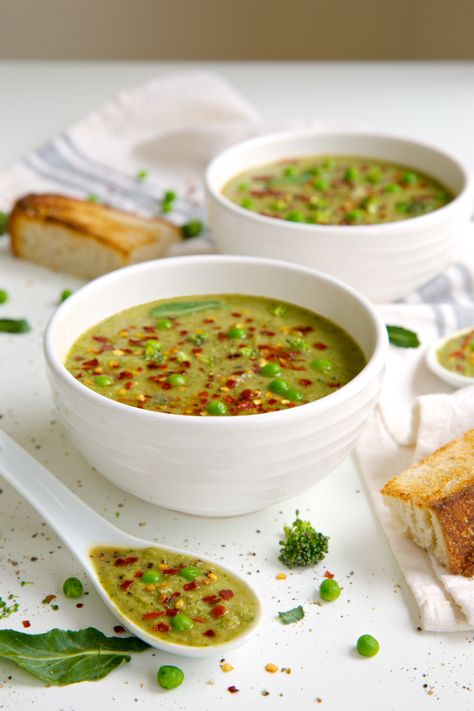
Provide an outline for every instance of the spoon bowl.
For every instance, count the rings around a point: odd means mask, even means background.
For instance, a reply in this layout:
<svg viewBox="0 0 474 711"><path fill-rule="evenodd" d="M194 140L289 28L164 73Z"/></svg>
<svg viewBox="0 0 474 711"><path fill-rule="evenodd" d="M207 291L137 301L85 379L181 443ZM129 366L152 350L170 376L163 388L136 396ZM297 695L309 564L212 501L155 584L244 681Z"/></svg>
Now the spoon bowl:
<svg viewBox="0 0 474 711"><path fill-rule="evenodd" d="M203 658L207 656L222 655L230 649L241 645L255 632L261 620L262 610L258 595L243 577L219 563L220 568L234 577L250 591L256 602L256 616L243 633L228 641L207 646L194 646L165 641L150 634L122 613L104 589L91 559L91 549L100 547L157 548L156 543L139 538L122 531L95 512L73 493L25 450L4 432L0 431L0 475L22 495L54 530L83 566L105 604L129 631L150 645L163 651L183 656ZM193 552L160 544L159 549L192 557Z"/></svg>

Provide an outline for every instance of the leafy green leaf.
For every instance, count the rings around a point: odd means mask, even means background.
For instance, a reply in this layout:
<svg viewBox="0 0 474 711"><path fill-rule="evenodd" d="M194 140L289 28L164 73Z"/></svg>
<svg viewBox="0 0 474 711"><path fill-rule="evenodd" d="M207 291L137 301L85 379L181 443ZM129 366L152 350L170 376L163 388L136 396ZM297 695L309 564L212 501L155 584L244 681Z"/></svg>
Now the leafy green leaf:
<svg viewBox="0 0 474 711"><path fill-rule="evenodd" d="M10 606L7 601L3 600L0 596L0 620L8 617L13 614L19 610L19 605L17 602L13 602ZM16 599L17 595L9 594L8 597L8 601L12 601Z"/></svg>
<svg viewBox="0 0 474 711"><path fill-rule="evenodd" d="M299 621L304 618L305 613L303 608L300 604L300 606L294 608L288 611L284 612L279 612L278 615L279 621L283 624L290 624L295 623Z"/></svg>
<svg viewBox="0 0 474 711"><path fill-rule="evenodd" d="M416 333L403 327L395 325L386 325L389 341L393 345L402 348L415 348L419 347L420 343L418 336Z"/></svg>
<svg viewBox="0 0 474 711"><path fill-rule="evenodd" d="M93 681L104 677L122 663L130 661L130 652L141 652L149 646L136 637L107 637L101 632L91 627L77 631L54 629L42 634L32 635L12 630L0 630L0 656L12 661L46 683L63 686L83 681Z"/></svg>
<svg viewBox="0 0 474 711"><path fill-rule="evenodd" d="M206 310L217 309L222 307L222 302L213 300L201 301L191 301L171 302L159 305L151 309L150 316L157 318L166 317L177 317Z"/></svg>
<svg viewBox="0 0 474 711"><path fill-rule="evenodd" d="M1 211L0 212L0 236L4 234L6 234L9 217L9 214L5 212Z"/></svg>
<svg viewBox="0 0 474 711"><path fill-rule="evenodd" d="M0 333L25 333L30 332L31 328L27 320L21 319L17 320L13 319L5 318L0 320Z"/></svg>

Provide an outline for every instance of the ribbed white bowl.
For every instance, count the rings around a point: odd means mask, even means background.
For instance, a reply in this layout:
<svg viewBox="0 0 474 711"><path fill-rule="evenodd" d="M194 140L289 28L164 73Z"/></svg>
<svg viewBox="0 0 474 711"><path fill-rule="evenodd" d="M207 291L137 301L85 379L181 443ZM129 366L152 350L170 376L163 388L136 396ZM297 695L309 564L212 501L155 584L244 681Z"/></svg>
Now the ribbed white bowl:
<svg viewBox="0 0 474 711"><path fill-rule="evenodd" d="M268 257L292 261L322 271L346 282L375 302L386 302L405 296L444 269L450 261L473 211L473 184L461 161L432 146L407 139L359 132L323 133L312 130L299 130L259 137L239 144L223 152L210 163L206 174L209 220L219 252ZM231 178L248 169L286 158L317 155L358 155L396 162L424 172L440 181L457 196L451 203L429 214L383 225L351 226L310 225L269 218L245 209L233 203L222 194L222 188Z"/></svg>
<svg viewBox="0 0 474 711"><path fill-rule="evenodd" d="M308 269L278 261L241 257L197 256L148 262L117 271L93 281L64 302L52 317L45 334L45 353L48 376L59 415L73 442L93 466L120 487L146 500L173 509L206 516L228 516L257 510L308 488L334 469L349 453L377 398L387 350L386 330L377 313L366 299L336 280ZM234 417L204 417L164 414L137 409L101 396L78 382L63 365L67 352L76 338L89 327L118 311L147 301L174 296L212 293L236 293L262 295L292 302L318 312L338 323L355 338L366 354L368 364L359 375L341 389L318 401L280 412Z"/></svg>

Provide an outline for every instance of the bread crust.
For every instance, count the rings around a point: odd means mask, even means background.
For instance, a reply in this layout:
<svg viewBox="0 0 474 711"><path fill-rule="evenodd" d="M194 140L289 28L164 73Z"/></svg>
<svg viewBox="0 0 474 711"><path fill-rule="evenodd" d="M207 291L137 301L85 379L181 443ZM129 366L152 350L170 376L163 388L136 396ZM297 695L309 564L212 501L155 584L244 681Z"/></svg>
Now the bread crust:
<svg viewBox="0 0 474 711"><path fill-rule="evenodd" d="M468 431L461 437L443 446L387 482L381 492L387 501L396 500L404 504L407 508L411 506L421 511L425 510L435 517L442 533L448 568L453 573L470 577L474 575L474 429Z"/></svg>

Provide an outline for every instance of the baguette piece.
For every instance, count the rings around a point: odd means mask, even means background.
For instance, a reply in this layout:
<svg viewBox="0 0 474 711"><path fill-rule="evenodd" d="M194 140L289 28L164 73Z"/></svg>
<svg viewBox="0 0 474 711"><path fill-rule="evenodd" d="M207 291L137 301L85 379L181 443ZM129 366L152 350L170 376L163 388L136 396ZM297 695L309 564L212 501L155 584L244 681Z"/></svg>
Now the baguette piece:
<svg viewBox="0 0 474 711"><path fill-rule="evenodd" d="M417 544L431 553L453 573L469 577L474 575L474 428L459 438L442 447L387 482L381 492L395 519Z"/></svg>
<svg viewBox="0 0 474 711"><path fill-rule="evenodd" d="M55 270L67 272L85 278L92 278L124 266L164 256L170 246L181 240L181 232L175 225L161 218L148 218L92 202L54 194L29 194L17 201L11 213L8 225L13 253L18 257L22 257Z"/></svg>

